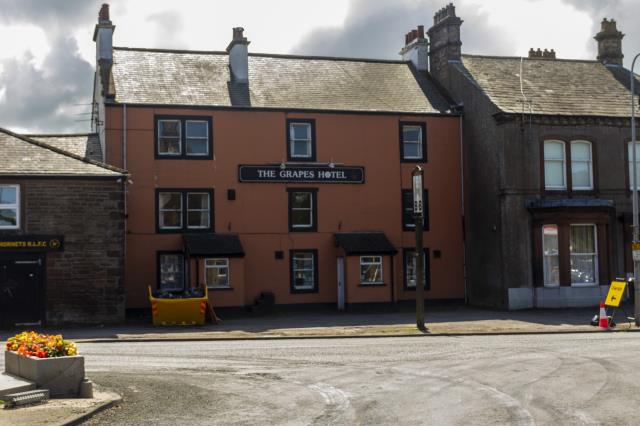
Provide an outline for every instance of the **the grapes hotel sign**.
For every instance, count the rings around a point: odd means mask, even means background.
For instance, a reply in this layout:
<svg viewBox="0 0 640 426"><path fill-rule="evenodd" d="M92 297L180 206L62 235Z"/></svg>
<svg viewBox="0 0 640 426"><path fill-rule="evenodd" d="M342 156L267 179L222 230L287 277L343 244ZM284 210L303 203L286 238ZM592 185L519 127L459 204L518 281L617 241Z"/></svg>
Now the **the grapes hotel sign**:
<svg viewBox="0 0 640 426"><path fill-rule="evenodd" d="M246 182L271 183L331 183L360 184L364 183L364 168L356 166L313 166L269 165L265 166L247 165L239 165L239 182Z"/></svg>

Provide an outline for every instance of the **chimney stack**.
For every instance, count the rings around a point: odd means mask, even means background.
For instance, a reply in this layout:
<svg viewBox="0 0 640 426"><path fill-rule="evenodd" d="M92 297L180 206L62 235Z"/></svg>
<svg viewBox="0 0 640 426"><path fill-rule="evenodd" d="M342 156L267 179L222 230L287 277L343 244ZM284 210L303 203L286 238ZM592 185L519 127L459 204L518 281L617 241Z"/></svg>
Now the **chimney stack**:
<svg viewBox="0 0 640 426"><path fill-rule="evenodd" d="M433 26L428 30L428 34L430 42L429 59L431 73L436 79L441 84L445 87L449 87L449 61L461 61L461 47L460 28L463 22L456 14L454 5L451 3L434 14Z"/></svg>
<svg viewBox="0 0 640 426"><path fill-rule="evenodd" d="M231 72L232 82L248 84L249 71L248 68L248 46L250 42L247 39L243 34L244 28L240 27L235 27L233 30L233 38L226 50L229 56L229 65Z"/></svg>
<svg viewBox="0 0 640 426"><path fill-rule="evenodd" d="M424 26L420 25L415 29L409 32L405 36L405 45L399 53L404 61L411 61L417 70L426 72L428 69L428 41L425 37L424 32Z"/></svg>
<svg viewBox="0 0 640 426"><path fill-rule="evenodd" d="M601 30L594 38L598 44L598 53L597 60L606 65L617 65L622 66L623 62L623 57L621 41L624 36L624 34L617 30L616 21L604 18L601 24Z"/></svg>
<svg viewBox="0 0 640 426"><path fill-rule="evenodd" d="M111 70L113 62L113 34L115 27L110 20L108 4L103 4L99 12L98 18L98 22L95 27L94 31L93 40L96 44L96 69L101 85L101 92L104 97L109 96L109 83L111 74Z"/></svg>

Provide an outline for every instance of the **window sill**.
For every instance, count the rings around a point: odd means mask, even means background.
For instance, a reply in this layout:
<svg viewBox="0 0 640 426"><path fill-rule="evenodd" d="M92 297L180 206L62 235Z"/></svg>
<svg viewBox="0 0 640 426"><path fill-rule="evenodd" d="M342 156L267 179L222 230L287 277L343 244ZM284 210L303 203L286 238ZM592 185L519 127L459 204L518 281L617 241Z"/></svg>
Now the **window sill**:
<svg viewBox="0 0 640 426"><path fill-rule="evenodd" d="M207 287L209 291L233 291L234 289L235 288L229 287Z"/></svg>
<svg viewBox="0 0 640 426"><path fill-rule="evenodd" d="M293 294L297 294L314 293L318 293L318 288L308 289L299 289L291 288L290 293Z"/></svg>
<svg viewBox="0 0 640 426"><path fill-rule="evenodd" d="M383 287L387 285L383 282L381 283L360 283L359 282L358 287Z"/></svg>
<svg viewBox="0 0 640 426"><path fill-rule="evenodd" d="M414 287L406 287L406 286L402 288L404 291L415 292L416 290L416 288ZM426 291L430 290L430 287L426 285L422 288Z"/></svg>

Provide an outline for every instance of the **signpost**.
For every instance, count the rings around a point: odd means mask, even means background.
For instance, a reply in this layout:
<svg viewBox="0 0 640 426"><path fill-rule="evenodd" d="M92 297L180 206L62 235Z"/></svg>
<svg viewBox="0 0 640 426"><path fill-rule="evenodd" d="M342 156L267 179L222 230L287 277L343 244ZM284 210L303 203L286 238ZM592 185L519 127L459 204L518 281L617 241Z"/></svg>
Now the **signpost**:
<svg viewBox="0 0 640 426"><path fill-rule="evenodd" d="M619 307L624 291L626 287L626 282L622 281L612 281L608 293L605 303L605 305L615 307Z"/></svg>
<svg viewBox="0 0 640 426"><path fill-rule="evenodd" d="M426 331L424 315L424 260L423 237L423 195L424 191L423 182L423 170L421 166L416 166L412 172L413 204L414 221L415 225L416 252L416 320L417 328L422 331Z"/></svg>
<svg viewBox="0 0 640 426"><path fill-rule="evenodd" d="M633 245L634 257L633 261L634 267L634 314L636 327L640 327L640 256L636 256L636 247L640 242L640 230L638 220L638 193L636 148L637 142L636 135L635 112L635 79L634 68L636 61L640 55L640 53L633 58L630 74L631 114L631 132L632 154L632 171L633 175L632 180L633 187L632 200L633 222Z"/></svg>

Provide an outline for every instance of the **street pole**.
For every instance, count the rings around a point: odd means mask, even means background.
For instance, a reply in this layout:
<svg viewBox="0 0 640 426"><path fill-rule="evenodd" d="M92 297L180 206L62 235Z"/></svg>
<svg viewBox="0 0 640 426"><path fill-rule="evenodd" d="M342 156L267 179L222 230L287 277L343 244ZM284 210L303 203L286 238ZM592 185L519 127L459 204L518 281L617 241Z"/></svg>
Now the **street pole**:
<svg viewBox="0 0 640 426"><path fill-rule="evenodd" d="M421 166L416 166L412 172L413 202L413 208L415 229L416 251L416 324L418 329L426 332L424 306L424 260L423 237L423 220L424 215L423 206L423 170Z"/></svg>
<svg viewBox="0 0 640 426"><path fill-rule="evenodd" d="M633 212L633 238L632 249L634 269L634 315L636 327L640 327L640 259L636 249L640 240L640 230L638 222L638 184L637 180L636 135L635 112L635 81L634 68L636 60L640 57L640 53L633 58L630 74L631 108L631 131L632 153L633 160L632 164L633 180L632 206Z"/></svg>

